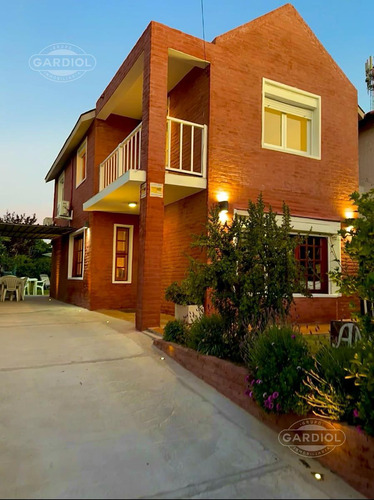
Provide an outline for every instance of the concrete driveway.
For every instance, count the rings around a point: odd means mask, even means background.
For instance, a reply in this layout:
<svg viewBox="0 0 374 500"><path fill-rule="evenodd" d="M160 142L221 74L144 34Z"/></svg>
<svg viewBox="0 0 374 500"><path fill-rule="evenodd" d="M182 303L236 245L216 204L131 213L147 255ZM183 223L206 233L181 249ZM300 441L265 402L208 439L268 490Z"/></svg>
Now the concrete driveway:
<svg viewBox="0 0 374 500"><path fill-rule="evenodd" d="M0 302L0 498L363 498L342 481L312 461L312 469L306 469L295 454L277 444L277 435L187 371L153 347L151 336L134 331L133 324L42 297L27 297L25 302ZM324 482L317 482L310 473L315 470L325 473Z"/></svg>

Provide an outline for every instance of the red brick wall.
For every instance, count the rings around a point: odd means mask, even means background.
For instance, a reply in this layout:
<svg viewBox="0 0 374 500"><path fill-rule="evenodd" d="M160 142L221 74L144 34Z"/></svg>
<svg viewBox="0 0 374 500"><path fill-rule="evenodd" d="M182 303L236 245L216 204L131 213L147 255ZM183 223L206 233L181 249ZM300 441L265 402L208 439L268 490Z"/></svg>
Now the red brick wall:
<svg viewBox="0 0 374 500"><path fill-rule="evenodd" d="M138 222L140 218L136 215L116 214L100 212L95 212L93 218L90 228L91 238L91 267L89 271L91 280L90 305L90 309L99 309L103 308L114 309L135 309L136 305L137 279L139 248L139 226ZM132 284L112 284L112 277L113 255L113 246L114 224L134 225L133 242Z"/></svg>
<svg viewBox="0 0 374 500"><path fill-rule="evenodd" d="M215 202L219 191L228 192L231 214L235 208L246 208L250 197L253 201L261 190L267 203L271 203L275 210L281 210L283 200L290 206L291 215L333 220L342 220L345 208L350 207L349 194L358 187L357 95L356 91L302 20L291 5L286 6L215 40L217 48L211 70L211 98L209 132L209 202ZM295 155L263 149L261 145L262 117L262 77L271 79L321 96L322 122L321 128L322 146L322 159L317 160ZM337 300L319 299L314 301L297 299L299 315L307 321L312 317L319 321L337 316Z"/></svg>
<svg viewBox="0 0 374 500"><path fill-rule="evenodd" d="M161 312L169 314L174 314L174 304L164 300L164 295L166 287L175 281L180 282L185 276L188 265L188 255L198 258L202 258L201 250L197 248L191 249L192 235L202 233L205 227L207 208L207 196L205 191L169 205L165 207L164 238L162 257L162 299L163 297Z"/></svg>

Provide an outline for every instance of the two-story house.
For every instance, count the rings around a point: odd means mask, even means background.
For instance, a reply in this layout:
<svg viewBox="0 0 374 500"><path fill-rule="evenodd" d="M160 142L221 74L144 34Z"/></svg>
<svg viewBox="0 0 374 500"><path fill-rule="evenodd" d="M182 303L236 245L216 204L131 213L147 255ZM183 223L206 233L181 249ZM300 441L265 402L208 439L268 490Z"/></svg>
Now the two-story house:
<svg viewBox="0 0 374 500"><path fill-rule="evenodd" d="M347 301L342 299L327 275L336 258L341 258L341 243L337 235L341 222L352 209L348 198L358 185L357 92L294 8L289 4L207 42L155 22L151 22L98 100L94 109L81 115L46 176L46 181L55 181L54 223L76 228L72 234L53 240L52 297L91 309L107 308L136 310L136 327L142 329L159 325L160 312L173 313L173 304L164 301L164 290L172 281L182 279L188 263L186 255L195 252L190 248L191 234L200 234L207 219L209 208L218 201L228 202L228 216L245 211L249 199L255 200L260 192L275 210L281 210L283 200L290 206L294 231L312 232L297 254L306 269L305 277L314 298L295 297L299 322L326 321L347 316Z"/></svg>

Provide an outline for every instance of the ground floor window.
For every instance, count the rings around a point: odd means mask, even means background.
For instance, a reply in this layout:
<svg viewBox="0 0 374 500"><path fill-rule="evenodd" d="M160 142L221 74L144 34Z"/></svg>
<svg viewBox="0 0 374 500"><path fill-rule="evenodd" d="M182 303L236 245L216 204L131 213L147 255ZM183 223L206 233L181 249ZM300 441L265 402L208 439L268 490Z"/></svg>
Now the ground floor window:
<svg viewBox="0 0 374 500"><path fill-rule="evenodd" d="M85 237L85 230L83 229L75 233L70 236L69 243L69 270L68 277L72 279L83 279L84 269L84 259Z"/></svg>
<svg viewBox="0 0 374 500"><path fill-rule="evenodd" d="M118 225L114 225L113 260L113 283L131 283L132 265L133 228L134 226Z"/></svg>
<svg viewBox="0 0 374 500"><path fill-rule="evenodd" d="M305 283L308 290L313 293L328 293L328 249L328 237L314 236L313 235L305 238L295 249L295 258L299 261L302 275L301 278Z"/></svg>

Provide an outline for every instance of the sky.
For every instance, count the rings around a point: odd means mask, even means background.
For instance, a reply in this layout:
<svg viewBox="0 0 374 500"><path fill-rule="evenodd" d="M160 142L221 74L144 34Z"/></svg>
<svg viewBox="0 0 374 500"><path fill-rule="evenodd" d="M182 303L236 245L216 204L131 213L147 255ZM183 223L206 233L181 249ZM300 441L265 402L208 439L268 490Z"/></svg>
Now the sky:
<svg viewBox="0 0 374 500"><path fill-rule="evenodd" d="M80 114L95 107L96 101L151 20L159 22L197 37L203 38L202 7L203 2L205 39L210 42L217 36L283 5L285 1L271 0L191 0L184 2L165 0L65 0L61 2L50 0L0 0L1 17L0 34L0 217L7 211L31 215L36 213L39 222L52 215L53 183L45 183L44 178ZM370 0L294 0L292 3L330 54L357 89L359 105L366 111L370 111L370 101L366 89L364 68L366 59L374 53L374 31L372 27L374 8ZM41 52L44 48L57 43L66 43L80 47L85 53L93 55L96 60L95 68L74 81L58 82L49 80L29 67L30 57Z"/></svg>

